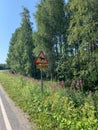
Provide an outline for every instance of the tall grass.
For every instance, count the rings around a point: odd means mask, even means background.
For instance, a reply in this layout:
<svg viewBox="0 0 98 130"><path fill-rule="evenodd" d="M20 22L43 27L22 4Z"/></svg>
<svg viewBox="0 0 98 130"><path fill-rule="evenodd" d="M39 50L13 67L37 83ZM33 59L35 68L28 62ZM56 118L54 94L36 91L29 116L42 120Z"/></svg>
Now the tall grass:
<svg viewBox="0 0 98 130"><path fill-rule="evenodd" d="M45 82L44 85L44 92L42 95L40 88L40 81L37 80L33 78L30 78L17 75L13 75L9 73L0 73L0 82L3 86L5 90L9 93L10 97L26 112L29 114L30 120L35 122L37 125L39 130L98 130L98 90L94 93L91 92L85 93L82 91L69 88L65 88L62 85L55 83L54 84Z"/></svg>

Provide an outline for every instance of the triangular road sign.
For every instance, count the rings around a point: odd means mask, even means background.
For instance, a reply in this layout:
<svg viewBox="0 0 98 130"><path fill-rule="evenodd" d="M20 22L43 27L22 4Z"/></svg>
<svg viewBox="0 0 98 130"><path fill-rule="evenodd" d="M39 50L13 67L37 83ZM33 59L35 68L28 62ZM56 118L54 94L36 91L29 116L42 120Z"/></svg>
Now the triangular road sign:
<svg viewBox="0 0 98 130"><path fill-rule="evenodd" d="M34 62L34 64L48 64L48 61L43 51L40 51L39 55L37 57Z"/></svg>

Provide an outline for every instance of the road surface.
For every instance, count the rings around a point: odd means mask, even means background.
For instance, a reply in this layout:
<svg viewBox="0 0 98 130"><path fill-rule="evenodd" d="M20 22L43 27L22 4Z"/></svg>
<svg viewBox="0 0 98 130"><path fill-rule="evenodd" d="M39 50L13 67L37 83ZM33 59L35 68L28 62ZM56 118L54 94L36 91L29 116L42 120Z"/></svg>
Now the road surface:
<svg viewBox="0 0 98 130"><path fill-rule="evenodd" d="M15 106L15 103L9 98L7 94L4 90L2 86L0 84L0 130L36 130L35 126L34 124L29 122L27 118L28 118L27 114L22 111L18 106Z"/></svg>

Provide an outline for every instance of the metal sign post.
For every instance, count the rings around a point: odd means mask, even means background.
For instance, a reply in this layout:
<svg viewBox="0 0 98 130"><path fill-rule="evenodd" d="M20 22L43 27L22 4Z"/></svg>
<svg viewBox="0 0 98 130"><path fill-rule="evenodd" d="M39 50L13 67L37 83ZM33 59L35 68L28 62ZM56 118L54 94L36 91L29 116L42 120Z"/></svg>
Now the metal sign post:
<svg viewBox="0 0 98 130"><path fill-rule="evenodd" d="M46 69L48 64L48 60L47 60L46 56L43 51L40 51L39 55L37 56L34 62L35 65L36 63L36 68L39 69L40 69L41 73L41 91L43 94L43 69Z"/></svg>
<svg viewBox="0 0 98 130"><path fill-rule="evenodd" d="M41 68L40 72L41 70L41 91L43 94L43 72Z"/></svg>

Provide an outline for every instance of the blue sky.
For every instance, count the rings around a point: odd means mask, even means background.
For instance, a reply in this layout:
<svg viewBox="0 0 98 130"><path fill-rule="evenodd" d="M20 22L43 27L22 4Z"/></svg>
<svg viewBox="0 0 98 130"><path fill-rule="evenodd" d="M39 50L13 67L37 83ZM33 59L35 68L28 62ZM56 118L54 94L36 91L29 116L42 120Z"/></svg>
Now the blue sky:
<svg viewBox="0 0 98 130"><path fill-rule="evenodd" d="M14 32L16 28L20 26L21 21L21 17L20 14L22 11L22 6L27 7L29 9L31 18L31 22L33 22L33 27L35 30L35 21L33 16L34 15L32 14L36 12L36 7L37 3L41 0L0 0L0 63L6 63L6 60L9 46L9 42L13 32Z"/></svg>
<svg viewBox="0 0 98 130"><path fill-rule="evenodd" d="M9 44L12 34L13 33L14 33L16 28L20 26L21 21L21 17L20 14L22 11L22 6L27 7L29 9L31 18L31 22L33 22L33 29L35 29L36 25L35 27L35 22L33 14L36 12L36 5L41 1L39 0L0 0L0 63L6 63L7 54L8 52ZM68 0L64 0L66 1Z"/></svg>

